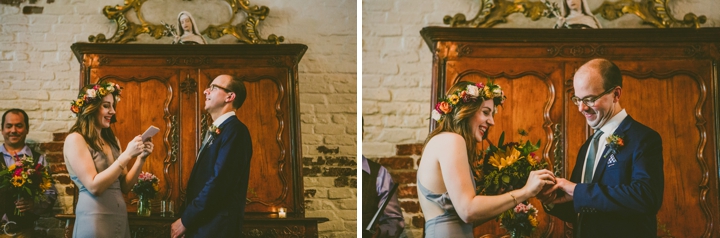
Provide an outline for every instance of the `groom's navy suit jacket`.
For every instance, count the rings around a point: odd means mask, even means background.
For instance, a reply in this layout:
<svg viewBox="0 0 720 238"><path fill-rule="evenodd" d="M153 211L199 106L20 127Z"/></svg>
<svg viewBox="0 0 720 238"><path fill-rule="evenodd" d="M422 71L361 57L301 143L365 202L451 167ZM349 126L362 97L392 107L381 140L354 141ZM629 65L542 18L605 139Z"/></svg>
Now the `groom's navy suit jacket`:
<svg viewBox="0 0 720 238"><path fill-rule="evenodd" d="M662 204L664 184L662 143L660 135L655 131L627 116L613 134L622 137L625 146L618 147L617 152L613 154L610 148L606 146L599 160L591 183L580 183L587 150L591 139L587 140L580 149L570 181L577 183L573 197L574 201L556 205L548 213L556 216L567 222L574 222L574 237L657 237L657 226L656 215Z"/></svg>
<svg viewBox="0 0 720 238"><path fill-rule="evenodd" d="M181 220L186 229L186 237L239 237L244 214L250 168L250 160L252 156L252 144L248 128L234 116L231 116L219 126L220 135L211 132L212 139L200 149L198 158L192 170L191 175L187 183L186 196Z"/></svg>

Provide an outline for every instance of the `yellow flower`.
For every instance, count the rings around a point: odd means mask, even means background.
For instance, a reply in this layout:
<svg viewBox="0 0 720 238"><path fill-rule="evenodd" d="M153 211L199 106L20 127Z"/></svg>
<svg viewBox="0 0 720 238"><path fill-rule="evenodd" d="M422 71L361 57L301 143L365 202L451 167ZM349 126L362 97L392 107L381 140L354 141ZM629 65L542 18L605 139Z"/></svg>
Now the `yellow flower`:
<svg viewBox="0 0 720 238"><path fill-rule="evenodd" d="M490 88L486 86L483 91L483 95L484 94L486 99L490 99L493 98L493 93L490 89Z"/></svg>
<svg viewBox="0 0 720 238"><path fill-rule="evenodd" d="M98 94L101 96L105 96L107 94L107 90L104 88L99 88L98 90Z"/></svg>
<svg viewBox="0 0 720 238"><path fill-rule="evenodd" d="M531 166L536 166L538 163L538 159L531 155L528 155L527 158L526 158Z"/></svg>
<svg viewBox="0 0 720 238"><path fill-rule="evenodd" d="M83 99L77 99L75 104L79 107L82 107L84 103Z"/></svg>
<svg viewBox="0 0 720 238"><path fill-rule="evenodd" d="M452 95L448 98L453 105L456 105L459 101L459 97L456 95L454 94Z"/></svg>
<svg viewBox="0 0 720 238"><path fill-rule="evenodd" d="M51 181L46 178L42 178L42 182L39 186L42 191L46 191L48 189L52 186Z"/></svg>
<svg viewBox="0 0 720 238"><path fill-rule="evenodd" d="M13 164L8 167L8 171L11 171L15 170L16 166L17 165Z"/></svg>
<svg viewBox="0 0 720 238"><path fill-rule="evenodd" d="M19 176L14 176L13 178L12 176L11 182L15 187L19 187L23 186L26 180L23 177Z"/></svg>
<svg viewBox="0 0 720 238"><path fill-rule="evenodd" d="M537 218L536 220L536 216L530 215L528 217L529 223L530 221L531 226L536 227L537 227L538 223Z"/></svg>
<svg viewBox="0 0 720 238"><path fill-rule="evenodd" d="M505 167L509 166L518 160L520 156L520 152L513 147L513 148L509 149L504 152L499 151L492 155L489 161L491 164L501 170Z"/></svg>

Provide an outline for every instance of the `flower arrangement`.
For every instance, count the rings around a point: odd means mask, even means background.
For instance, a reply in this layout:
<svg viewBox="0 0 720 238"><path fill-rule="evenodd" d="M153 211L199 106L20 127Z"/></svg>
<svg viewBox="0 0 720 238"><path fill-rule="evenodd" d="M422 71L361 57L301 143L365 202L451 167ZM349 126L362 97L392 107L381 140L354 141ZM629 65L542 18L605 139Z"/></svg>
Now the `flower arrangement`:
<svg viewBox="0 0 720 238"><path fill-rule="evenodd" d="M34 163L33 158L25 155L22 157L15 155L14 157L15 163L8 166L8 168L0 171L0 188L8 188L13 197L28 199L33 199L36 203L46 199L44 192L52 186L53 179L47 171L46 167L39 163ZM16 208L14 214L20 216L25 215Z"/></svg>
<svg viewBox="0 0 720 238"><path fill-rule="evenodd" d="M520 141L504 143L505 132L502 133L498 142L498 146L491 144L484 154L483 159L477 161L474 165L476 178L478 186L478 193L484 195L497 195L521 188L525 185L531 171L546 168L548 163L542 161L534 152L540 148L540 139L534 145L528 140L523 142L522 138L529 133L522 129L517 131L521 136ZM520 237L529 236L538 224L537 215L537 209L532 206L528 201L524 201L517 204L515 208L506 211L500 214L496 219L500 222L501 226L510 232L513 237Z"/></svg>
<svg viewBox="0 0 720 238"><path fill-rule="evenodd" d="M154 198L159 190L159 179L154 175L150 173L143 171L138 177L138 182L133 186L132 191L139 196L145 198Z"/></svg>
<svg viewBox="0 0 720 238"><path fill-rule="evenodd" d="M479 97L485 100L493 99L495 105L502 105L506 97L499 85L495 85L491 80L488 84L478 83L468 85L465 89L456 91L446 98L440 98L433 111L432 112L432 119L433 119L439 122L443 119L444 115L450 114L458 106L465 103L475 103Z"/></svg>
<svg viewBox="0 0 720 238"><path fill-rule="evenodd" d="M89 88L79 94L77 99L71 102L71 111L77 115L81 110L85 106L109 94L113 94L119 102L122 89L119 85L111 82L106 82L104 83L97 84L90 88Z"/></svg>

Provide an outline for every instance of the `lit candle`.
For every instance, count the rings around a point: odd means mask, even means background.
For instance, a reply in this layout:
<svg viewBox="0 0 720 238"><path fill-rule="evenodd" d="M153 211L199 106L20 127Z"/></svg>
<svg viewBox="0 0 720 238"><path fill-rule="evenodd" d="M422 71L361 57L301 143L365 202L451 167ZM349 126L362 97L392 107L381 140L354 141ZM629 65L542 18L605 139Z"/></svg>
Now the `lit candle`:
<svg viewBox="0 0 720 238"><path fill-rule="evenodd" d="M286 218L286 209L283 207L282 207L278 209L278 217L281 218Z"/></svg>

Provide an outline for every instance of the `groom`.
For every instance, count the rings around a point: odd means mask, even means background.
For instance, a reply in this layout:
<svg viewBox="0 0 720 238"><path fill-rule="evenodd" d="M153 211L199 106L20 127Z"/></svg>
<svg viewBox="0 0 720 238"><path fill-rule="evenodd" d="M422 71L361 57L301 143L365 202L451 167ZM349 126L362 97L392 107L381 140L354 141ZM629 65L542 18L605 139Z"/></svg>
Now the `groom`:
<svg viewBox="0 0 720 238"><path fill-rule="evenodd" d="M235 115L235 110L241 107L246 97L246 90L242 80L229 75L221 75L216 77L204 92L206 98L205 109L211 116L214 122L212 126L205 134L187 185L184 209L181 218L172 224L171 231L172 237L239 237L243 220L252 152L252 144L248 129Z"/></svg>
<svg viewBox="0 0 720 238"><path fill-rule="evenodd" d="M547 213L556 216L565 221L574 223L574 237L656 237L657 228L656 216L662 204L664 184L662 142L660 135L650 128L634 120L619 104L622 93L622 78L619 68L613 63L604 59L594 59L581 66L575 74L573 82L575 94L571 99L584 116L588 125L594 129L594 135L583 144L579 152L570 180L558 178L555 185L551 188L538 194ZM559 193L552 193L556 190L563 190ZM549 203L556 204L551 209Z"/></svg>

